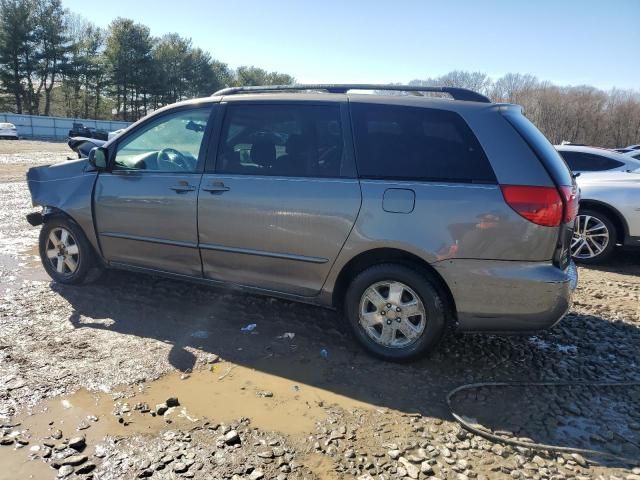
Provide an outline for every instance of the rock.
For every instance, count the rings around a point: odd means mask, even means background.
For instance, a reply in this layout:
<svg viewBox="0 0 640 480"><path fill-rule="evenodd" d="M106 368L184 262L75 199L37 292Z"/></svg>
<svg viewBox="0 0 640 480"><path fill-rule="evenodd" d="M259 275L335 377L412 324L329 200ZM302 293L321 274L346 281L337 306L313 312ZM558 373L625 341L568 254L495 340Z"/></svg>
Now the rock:
<svg viewBox="0 0 640 480"><path fill-rule="evenodd" d="M158 415L162 416L163 415L167 412L168 408L168 406L164 403L160 403L162 404L157 404L155 407L155 414Z"/></svg>
<svg viewBox="0 0 640 480"><path fill-rule="evenodd" d="M96 467L96 465L92 463L86 463L76 470L76 474L86 474L92 472Z"/></svg>
<svg viewBox="0 0 640 480"><path fill-rule="evenodd" d="M224 435L224 441L227 445L231 445L238 444L241 442L240 437L237 431L235 430L230 430L229 432Z"/></svg>
<svg viewBox="0 0 640 480"><path fill-rule="evenodd" d="M345 458L350 459L352 459L356 457L355 453L353 449L347 449L344 454Z"/></svg>
<svg viewBox="0 0 640 480"><path fill-rule="evenodd" d="M79 436L71 438L68 443L68 446L73 449L77 451L82 451L86 446L86 440L84 435L80 436Z"/></svg>
<svg viewBox="0 0 640 480"><path fill-rule="evenodd" d="M425 475L433 475L434 473L432 466L427 462L425 461L421 463L420 471Z"/></svg>
<svg viewBox="0 0 640 480"><path fill-rule="evenodd" d="M58 471L57 477L59 478L63 478L68 476L72 474L74 471L73 467L69 465L63 465Z"/></svg>
<svg viewBox="0 0 640 480"><path fill-rule="evenodd" d="M72 466L76 466L82 464L88 460L87 456L83 455L72 455L70 456L65 458L59 461L58 463L63 466L68 465Z"/></svg>
<svg viewBox="0 0 640 480"><path fill-rule="evenodd" d="M399 459L401 453L399 449L398 451L397 449L395 450L390 450L387 452L389 456L392 460L398 460L398 457Z"/></svg>
<svg viewBox="0 0 640 480"><path fill-rule="evenodd" d="M170 408L179 406L180 404L177 397L170 397L165 401L166 406Z"/></svg>
<svg viewBox="0 0 640 480"><path fill-rule="evenodd" d="M634 473L627 475L625 478L625 480L640 480L640 475L638 474L632 474Z"/></svg>
<svg viewBox="0 0 640 480"><path fill-rule="evenodd" d="M180 462L176 462L173 468L174 472L178 473L182 473L187 471L188 470L188 466L184 464L186 463Z"/></svg>
<svg viewBox="0 0 640 480"><path fill-rule="evenodd" d="M0 445L5 446L13 445L14 441L12 438L7 437L4 437L0 439Z"/></svg>
<svg viewBox="0 0 640 480"><path fill-rule="evenodd" d="M402 465L406 471L408 476L413 479L417 479L419 475L420 471L420 469L419 468L404 457L400 457L398 460Z"/></svg>
<svg viewBox="0 0 640 480"><path fill-rule="evenodd" d="M138 478L147 478L152 476L153 474L153 470L147 469L142 471L138 474Z"/></svg>
<svg viewBox="0 0 640 480"><path fill-rule="evenodd" d="M575 461L576 463L582 467L587 468L588 468L588 464L586 460L585 460L583 456L577 453L574 453L570 455Z"/></svg>
<svg viewBox="0 0 640 480"><path fill-rule="evenodd" d="M250 479L248 480L259 480L263 478L264 476L264 472L258 469L256 469L252 471L248 478Z"/></svg>
<svg viewBox="0 0 640 480"><path fill-rule="evenodd" d="M271 450L266 450L257 453L257 456L261 458L273 458L274 456L273 451Z"/></svg>
<svg viewBox="0 0 640 480"><path fill-rule="evenodd" d="M61 430L57 429L53 431L50 436L52 439L59 440L63 437L63 434Z"/></svg>

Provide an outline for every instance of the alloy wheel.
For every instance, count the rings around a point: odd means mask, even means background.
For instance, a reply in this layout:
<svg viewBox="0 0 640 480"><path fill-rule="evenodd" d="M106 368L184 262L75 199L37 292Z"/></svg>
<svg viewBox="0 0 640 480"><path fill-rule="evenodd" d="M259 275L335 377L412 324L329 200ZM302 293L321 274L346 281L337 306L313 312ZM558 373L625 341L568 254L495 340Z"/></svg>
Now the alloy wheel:
<svg viewBox="0 0 640 480"><path fill-rule="evenodd" d="M75 239L69 230L62 227L56 227L50 231L48 236L45 250L46 256L52 267L58 274L67 276L71 275L77 270L79 261L79 248Z"/></svg>
<svg viewBox="0 0 640 480"><path fill-rule="evenodd" d="M415 343L425 330L426 322L426 309L420 297L408 286L401 282L395 281L383 281L370 285L362 294L359 307L359 323L369 337L379 345L389 348L403 348Z"/></svg>
<svg viewBox="0 0 640 480"><path fill-rule="evenodd" d="M578 259L591 259L597 257L605 250L609 243L610 237L610 233L606 225L599 218L589 215L577 215L575 222L574 231L571 246L571 250L572 256Z"/></svg>

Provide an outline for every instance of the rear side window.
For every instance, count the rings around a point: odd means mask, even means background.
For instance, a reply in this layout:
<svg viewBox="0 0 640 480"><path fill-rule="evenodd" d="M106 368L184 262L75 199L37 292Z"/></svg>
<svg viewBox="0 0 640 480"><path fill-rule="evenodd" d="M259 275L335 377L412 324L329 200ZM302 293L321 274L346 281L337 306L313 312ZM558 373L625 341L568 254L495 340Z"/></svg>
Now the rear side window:
<svg viewBox="0 0 640 480"><path fill-rule="evenodd" d="M443 110L412 107L356 103L351 105L359 176L363 178L461 182L495 183L495 176L488 160L475 136L466 123L457 113Z"/></svg>
<svg viewBox="0 0 640 480"><path fill-rule="evenodd" d="M236 104L228 105L222 130L222 136L217 159L216 172L228 174L299 177L334 177L347 176L345 172L345 153L339 105Z"/></svg>
<svg viewBox="0 0 640 480"><path fill-rule="evenodd" d="M549 174L557 185L568 186L574 185L571 173L567 165L559 153L541 132L523 115L519 111L507 110L502 114L521 136L540 160Z"/></svg>
<svg viewBox="0 0 640 480"><path fill-rule="evenodd" d="M617 168L624 165L624 163L599 155L581 152L569 151L561 151L560 153L567 163L570 169L574 171L603 171Z"/></svg>

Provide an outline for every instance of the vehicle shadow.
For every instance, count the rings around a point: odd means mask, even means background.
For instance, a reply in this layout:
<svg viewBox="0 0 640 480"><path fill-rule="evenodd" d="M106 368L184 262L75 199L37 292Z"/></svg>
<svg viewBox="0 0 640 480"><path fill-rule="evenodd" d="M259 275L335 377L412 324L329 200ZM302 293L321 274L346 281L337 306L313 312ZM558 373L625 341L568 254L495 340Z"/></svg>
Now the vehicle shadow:
<svg viewBox="0 0 640 480"><path fill-rule="evenodd" d="M595 265L577 264L581 267L592 270L621 274L623 275L640 276L640 248L618 248L610 259L606 263Z"/></svg>
<svg viewBox="0 0 640 480"><path fill-rule="evenodd" d="M435 418L451 419L445 397L449 391L462 384L482 382L596 381L640 380L640 367L635 356L640 349L640 327L629 323L613 322L601 317L571 314L550 331L535 336L449 335L437 350L428 357L403 365L385 362L366 355L351 337L338 313L326 309L166 279L112 271L91 285L76 287L52 283L51 288L71 304L73 312L68 320L76 328L104 329L123 335L155 339L172 345L168 360L179 371L197 368L197 352L218 355L228 361L302 384L306 384L374 405ZM543 405L529 392L526 397L528 412L521 412L518 434L539 442L592 449L591 440L574 435L559 435L537 427L536 412L544 412ZM498 414L514 402L513 397L497 395L486 407L493 414L486 417L487 426L494 430L510 428L512 417ZM567 401L578 405L578 411L589 415L590 398L599 392L577 396L569 389ZM639 392L620 390L619 397L631 405ZM640 401L623 411L640 419ZM640 445L640 430L622 433ZM558 401L557 417L572 414L562 411L562 402ZM249 324L257 324L253 333L241 329ZM613 442L625 454L630 446ZM630 418L619 418L621 426L634 421ZM296 333L293 339L281 338L285 332ZM640 449L636 449L631 457L640 459ZM104 323L90 320L110 319ZM607 424L606 429L616 428Z"/></svg>

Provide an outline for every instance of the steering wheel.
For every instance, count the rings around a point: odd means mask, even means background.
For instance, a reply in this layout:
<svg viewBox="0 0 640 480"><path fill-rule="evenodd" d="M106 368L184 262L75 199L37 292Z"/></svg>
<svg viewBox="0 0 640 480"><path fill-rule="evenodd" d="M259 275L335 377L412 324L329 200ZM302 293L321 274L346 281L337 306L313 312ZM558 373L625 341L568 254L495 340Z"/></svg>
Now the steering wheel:
<svg viewBox="0 0 640 480"><path fill-rule="evenodd" d="M179 151L173 148L164 148L158 153L157 160L159 170L168 170L172 171L179 170L188 170L189 168L187 157Z"/></svg>

